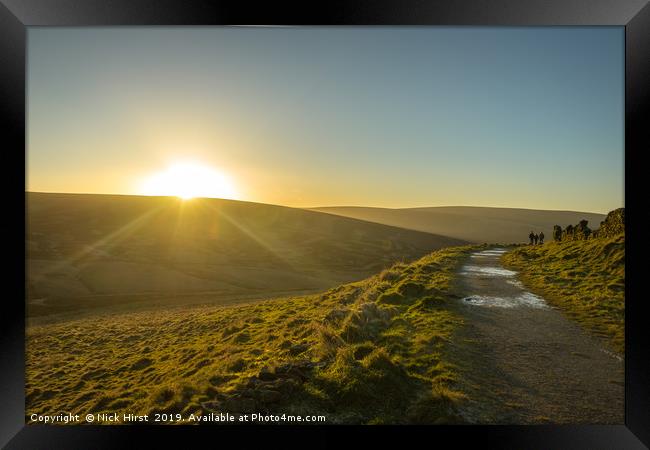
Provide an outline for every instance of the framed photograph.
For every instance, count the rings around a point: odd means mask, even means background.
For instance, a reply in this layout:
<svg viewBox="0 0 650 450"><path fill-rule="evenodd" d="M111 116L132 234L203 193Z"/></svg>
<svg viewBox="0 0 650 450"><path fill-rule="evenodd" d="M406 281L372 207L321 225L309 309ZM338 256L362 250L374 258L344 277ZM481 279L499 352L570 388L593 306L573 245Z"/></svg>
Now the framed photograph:
<svg viewBox="0 0 650 450"><path fill-rule="evenodd" d="M11 286L2 317L2 445L12 449L152 447L155 442L182 448L195 439L236 439L245 448L262 445L338 446L351 435L367 445L401 445L408 438L501 448L635 449L650 446L650 397L645 304L641 293L645 220L642 151L648 148L650 9L645 1L487 1L330 3L297 10L279 5L254 7L233 2L0 0L0 60L5 169L6 283Z"/></svg>

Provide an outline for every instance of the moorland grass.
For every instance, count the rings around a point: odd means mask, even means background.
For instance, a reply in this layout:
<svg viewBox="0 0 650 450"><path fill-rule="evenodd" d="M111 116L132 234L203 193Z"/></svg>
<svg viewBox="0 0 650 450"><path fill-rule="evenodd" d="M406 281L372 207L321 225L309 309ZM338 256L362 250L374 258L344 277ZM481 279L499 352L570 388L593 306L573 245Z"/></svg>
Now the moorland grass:
<svg viewBox="0 0 650 450"><path fill-rule="evenodd" d="M26 413L30 414L124 412L135 414L173 413L202 414L213 412L249 413L325 414L329 423L462 423L456 408L465 396L455 388L456 371L444 351L463 321L451 306L450 283L463 256L475 248L467 246L440 250L409 264L401 262L366 280L340 286L321 294L277 299L233 307L203 306L170 308L126 314L112 313L30 327L27 331L26 362Z"/></svg>
<svg viewBox="0 0 650 450"><path fill-rule="evenodd" d="M622 354L624 350L625 284L625 238L623 234L614 237L562 242L552 242L536 246L521 246L503 256L502 260L506 266L518 270L522 280L531 290L541 294L552 304L559 307L570 317L595 334L609 340L616 351Z"/></svg>

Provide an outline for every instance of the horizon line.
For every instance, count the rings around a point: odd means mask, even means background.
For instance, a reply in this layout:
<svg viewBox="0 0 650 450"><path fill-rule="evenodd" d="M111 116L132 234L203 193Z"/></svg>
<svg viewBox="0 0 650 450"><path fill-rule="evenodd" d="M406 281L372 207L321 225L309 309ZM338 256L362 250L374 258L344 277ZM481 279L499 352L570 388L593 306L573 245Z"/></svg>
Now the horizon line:
<svg viewBox="0 0 650 450"><path fill-rule="evenodd" d="M577 210L557 209L530 208L507 206L487 206L465 205L435 205L399 207L372 206L364 205L337 205L301 207L279 204L247 200L213 197L194 197L194 199L206 199L223 200L237 202L251 203L307 210L315 210L331 208L355 208L378 209L396 210L419 209L442 208L474 208L497 209L513 209L533 211L566 212L606 215L610 212L619 208L624 208L624 205L606 212L582 211ZM131 197L177 198L182 201L180 197L173 195L155 195L133 194L103 193L77 192L43 191L30 191L26 190L25 194L53 194L76 195L126 196Z"/></svg>

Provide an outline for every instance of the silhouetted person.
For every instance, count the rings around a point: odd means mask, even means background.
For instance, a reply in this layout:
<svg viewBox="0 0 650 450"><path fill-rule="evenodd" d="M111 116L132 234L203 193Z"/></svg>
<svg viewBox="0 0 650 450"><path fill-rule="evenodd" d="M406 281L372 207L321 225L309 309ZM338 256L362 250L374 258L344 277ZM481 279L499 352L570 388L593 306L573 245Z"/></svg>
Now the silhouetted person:
<svg viewBox="0 0 650 450"><path fill-rule="evenodd" d="M543 244L544 238L544 233L542 232L540 232L539 237L539 243L540 245Z"/></svg>
<svg viewBox="0 0 650 450"><path fill-rule="evenodd" d="M529 235L530 243L530 245L533 245L534 241L534 238L535 236L532 230Z"/></svg>
<svg viewBox="0 0 650 450"><path fill-rule="evenodd" d="M536 245L538 241L539 237L537 234L534 234L533 240L534 238L534 244Z"/></svg>

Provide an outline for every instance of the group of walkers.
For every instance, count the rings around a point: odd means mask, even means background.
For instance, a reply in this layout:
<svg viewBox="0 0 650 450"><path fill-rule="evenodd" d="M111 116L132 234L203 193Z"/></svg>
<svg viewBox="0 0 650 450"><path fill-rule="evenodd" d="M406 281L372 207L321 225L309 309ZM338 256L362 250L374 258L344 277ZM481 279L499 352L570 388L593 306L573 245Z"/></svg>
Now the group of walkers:
<svg viewBox="0 0 650 450"><path fill-rule="evenodd" d="M540 245L544 243L544 234L541 230L539 234L535 234L532 230L529 235L530 243L530 245L536 245L539 243Z"/></svg>

